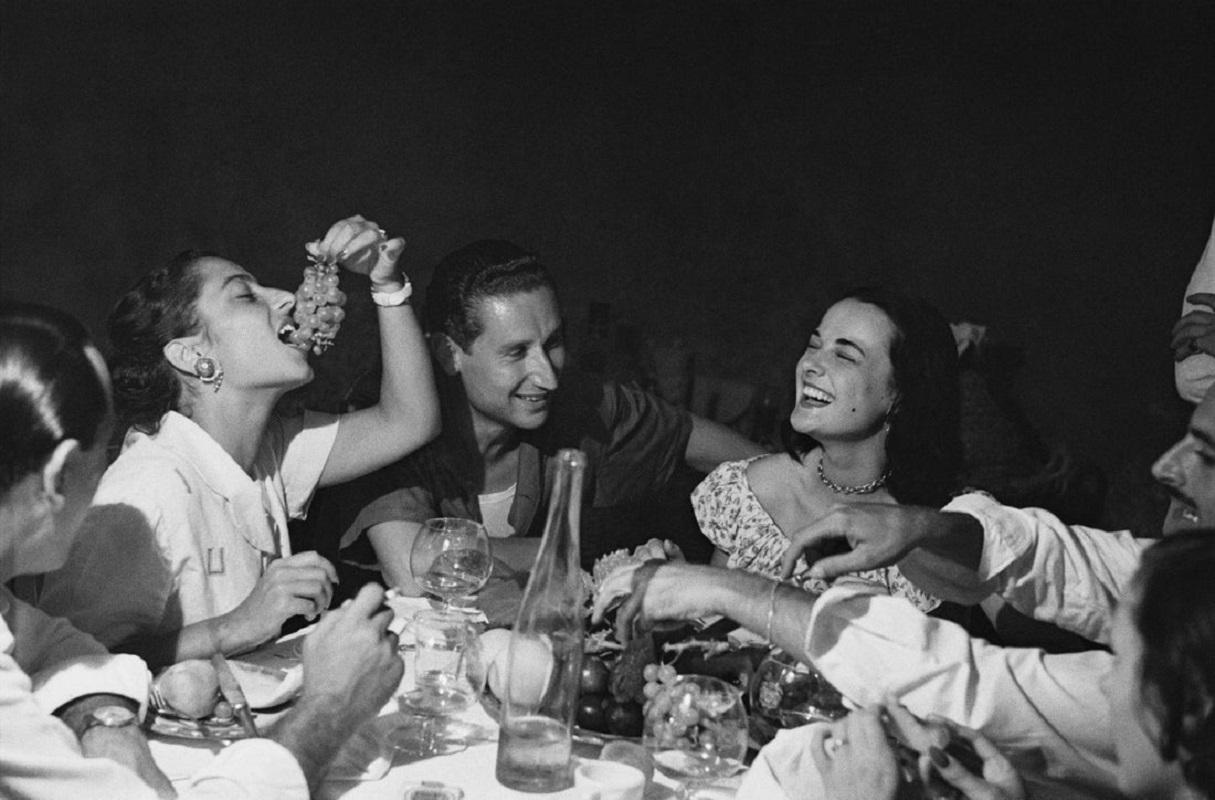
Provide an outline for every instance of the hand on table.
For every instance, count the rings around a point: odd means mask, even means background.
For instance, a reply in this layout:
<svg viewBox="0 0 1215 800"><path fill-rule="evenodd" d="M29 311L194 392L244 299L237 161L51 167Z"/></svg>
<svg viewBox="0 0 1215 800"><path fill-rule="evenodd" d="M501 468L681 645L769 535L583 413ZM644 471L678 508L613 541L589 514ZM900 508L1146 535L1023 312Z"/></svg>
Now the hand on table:
<svg viewBox="0 0 1215 800"><path fill-rule="evenodd" d="M317 793L320 783L331 762L354 731L378 712L398 688L404 671L404 663L397 653L398 639L388 628L394 614L384 603L384 589L374 583L362 587L354 599L325 614L303 643L303 690L299 701L274 729L272 737L293 753L307 779L312 796Z"/></svg>
<svg viewBox="0 0 1215 800"><path fill-rule="evenodd" d="M404 663L397 653L398 637L388 629L394 613L384 604L384 590L376 584L364 585L354 599L325 614L315 629L305 639L303 646L304 698L323 698L336 702L334 707L348 714L356 724L376 714L398 688L403 674Z"/></svg>
<svg viewBox="0 0 1215 800"><path fill-rule="evenodd" d="M1192 305L1201 306L1184 314L1173 326L1171 345L1174 361L1180 361L1200 352L1215 355L1215 293L1196 293L1186 297L1186 301Z"/></svg>
<svg viewBox="0 0 1215 800"><path fill-rule="evenodd" d="M289 618L296 615L314 617L328 608L337 579L336 570L329 561L311 550L271 562L249 596L226 617L235 630L235 637L242 646L256 645L278 635L282 624Z"/></svg>

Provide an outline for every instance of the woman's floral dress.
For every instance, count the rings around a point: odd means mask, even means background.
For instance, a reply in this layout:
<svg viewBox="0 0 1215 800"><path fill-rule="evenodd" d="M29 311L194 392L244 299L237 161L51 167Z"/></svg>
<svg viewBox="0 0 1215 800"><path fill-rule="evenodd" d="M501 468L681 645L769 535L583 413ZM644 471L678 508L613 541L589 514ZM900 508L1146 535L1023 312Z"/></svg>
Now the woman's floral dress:
<svg viewBox="0 0 1215 800"><path fill-rule="evenodd" d="M692 505L702 533L719 549L729 555L727 566L762 574L775 578L780 575L782 557L790 541L773 520L751 489L746 476L747 466L762 455L749 459L722 463L700 483L691 496ZM922 611L927 612L937 607L941 601L917 589L895 566L850 573L846 578L863 580L882 586L888 594L905 598ZM829 582L807 576L808 565L800 558L793 579L810 592L821 593L828 588Z"/></svg>

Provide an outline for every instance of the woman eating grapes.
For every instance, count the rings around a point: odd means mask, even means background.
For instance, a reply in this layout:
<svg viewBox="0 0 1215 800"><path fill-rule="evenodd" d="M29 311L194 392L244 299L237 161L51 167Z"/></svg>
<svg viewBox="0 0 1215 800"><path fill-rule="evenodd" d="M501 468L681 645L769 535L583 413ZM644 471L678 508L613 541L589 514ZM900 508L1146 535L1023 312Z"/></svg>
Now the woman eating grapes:
<svg viewBox="0 0 1215 800"><path fill-rule="evenodd" d="M47 577L40 604L49 613L65 616L110 647L135 652L155 664L246 650L277 635L284 620L299 614L314 615L328 607L336 577L335 567L314 552L292 554L287 536L287 519L303 516L317 487L347 481L401 458L437 434L438 418L433 379L420 328L408 303L410 284L397 266L404 240L387 237L376 224L356 215L331 226L324 238L307 246L315 264L298 295L261 285L239 264L211 254L188 252L143 277L119 302L109 320L116 407L129 429L121 455L106 472L67 566ZM307 351L325 349L341 317L333 263L369 277L378 315L383 375L378 404L343 416L308 412L296 417L280 417L274 409L283 394L312 380Z"/></svg>

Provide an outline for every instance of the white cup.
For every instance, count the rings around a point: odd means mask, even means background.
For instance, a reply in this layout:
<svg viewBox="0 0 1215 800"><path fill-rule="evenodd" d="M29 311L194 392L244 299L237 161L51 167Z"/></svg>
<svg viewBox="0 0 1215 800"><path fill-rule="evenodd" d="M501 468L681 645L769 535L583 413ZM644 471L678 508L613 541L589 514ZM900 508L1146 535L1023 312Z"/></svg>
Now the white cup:
<svg viewBox="0 0 1215 800"><path fill-rule="evenodd" d="M575 769L574 778L574 787L591 792L597 792L601 800L642 800L644 793L646 781L644 774L638 768L620 762L597 760L582 760Z"/></svg>

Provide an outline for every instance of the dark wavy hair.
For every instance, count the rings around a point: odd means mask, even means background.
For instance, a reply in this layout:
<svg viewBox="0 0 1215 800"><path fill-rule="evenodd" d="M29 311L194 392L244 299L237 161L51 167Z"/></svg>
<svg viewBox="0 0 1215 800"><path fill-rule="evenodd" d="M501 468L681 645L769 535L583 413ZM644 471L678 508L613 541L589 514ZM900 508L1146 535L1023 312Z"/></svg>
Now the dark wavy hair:
<svg viewBox="0 0 1215 800"><path fill-rule="evenodd" d="M108 410L108 399L105 387L96 365L84 351L91 340L83 325L66 313L40 305L4 302L0 307L0 497L28 474L40 468L61 442L75 438L86 451L93 448Z"/></svg>
<svg viewBox="0 0 1215 800"><path fill-rule="evenodd" d="M868 287L847 291L834 302L851 299L878 307L889 318L895 329L890 354L897 399L888 418L890 428L886 441L886 465L890 475L886 488L899 503L940 507L955 488L962 461L959 372L956 345L948 322L934 307L922 299L890 288ZM798 461L819 444L811 436L794 431L787 419L780 429L785 450Z"/></svg>
<svg viewBox="0 0 1215 800"><path fill-rule="evenodd" d="M179 254L166 264L143 276L118 302L108 318L108 332L111 350L109 360L114 386L116 411L123 423L148 433L155 433L163 414L178 407L181 389L176 372L164 356L163 348L171 340L194 333L199 326L195 305L201 283L196 266L201 259L216 256L208 252L189 250Z"/></svg>
<svg viewBox="0 0 1215 800"><path fill-rule="evenodd" d="M510 242L502 240L480 240L459 249L444 257L436 267L426 294L424 309L427 332L444 333L465 352L483 331L477 311L478 304L486 298L526 292L545 287L555 292L555 286L549 273L534 254Z"/></svg>
<svg viewBox="0 0 1215 800"><path fill-rule="evenodd" d="M1215 799L1215 579L1215 529L1197 529L1168 536L1145 550L1134 584L1137 597L1132 619L1144 646L1140 668L1140 686L1144 709L1160 721L1162 733L1158 751L1166 761L1180 761L1186 782L1206 796Z"/></svg>

